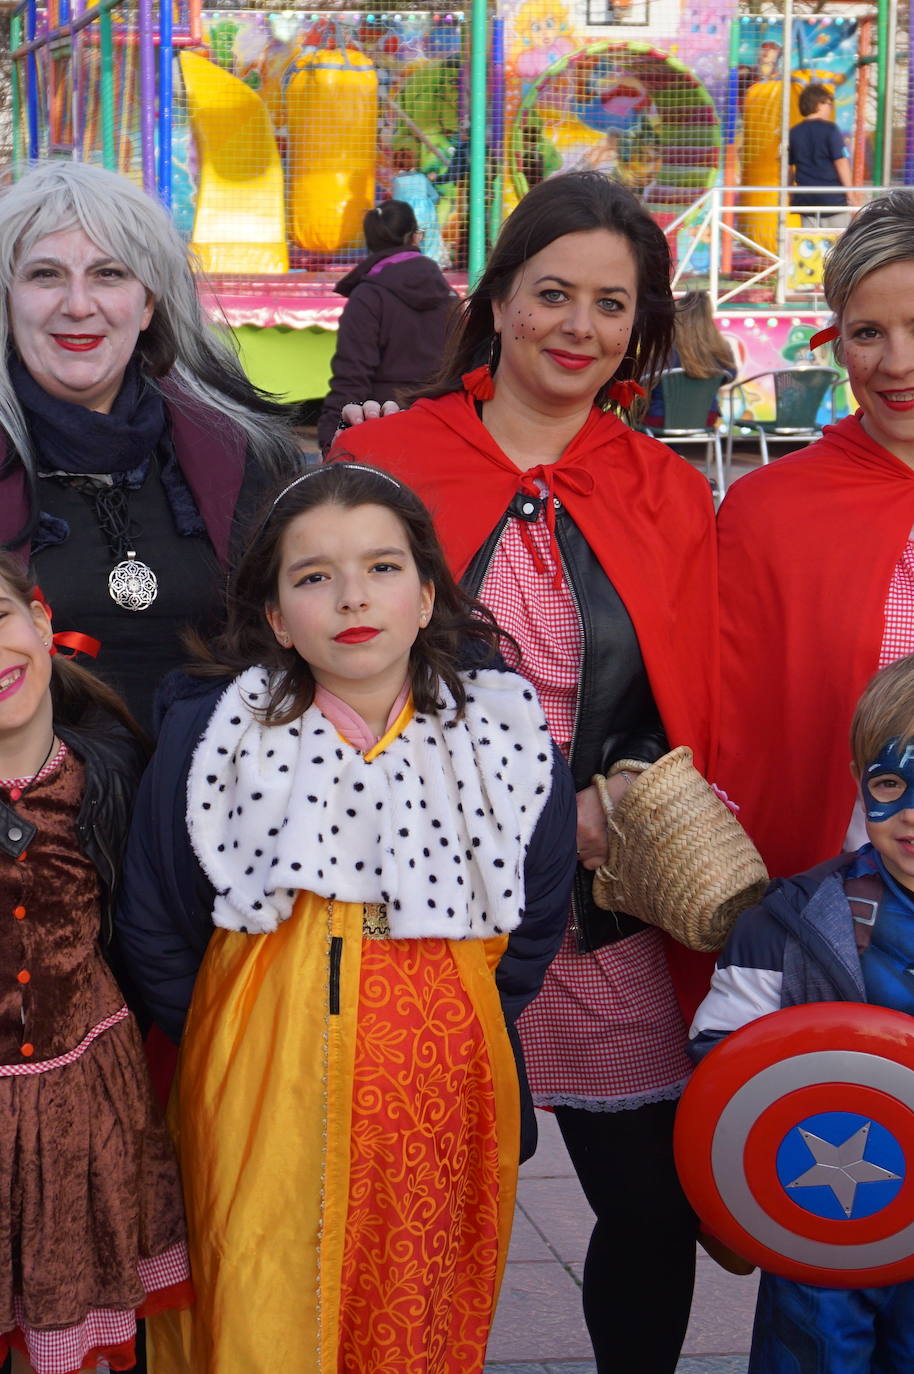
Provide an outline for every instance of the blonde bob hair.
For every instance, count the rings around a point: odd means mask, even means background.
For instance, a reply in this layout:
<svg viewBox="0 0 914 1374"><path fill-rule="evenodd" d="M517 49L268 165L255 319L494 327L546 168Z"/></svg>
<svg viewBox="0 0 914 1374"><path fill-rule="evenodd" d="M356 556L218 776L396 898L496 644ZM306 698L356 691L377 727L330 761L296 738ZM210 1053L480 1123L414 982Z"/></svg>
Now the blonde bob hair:
<svg viewBox="0 0 914 1374"><path fill-rule="evenodd" d="M824 294L839 329L851 296L863 279L873 272L902 261L914 261L914 190L896 189L872 200L855 214L849 226L840 236L826 259L823 282ZM835 344L835 358L842 360L840 341Z"/></svg>

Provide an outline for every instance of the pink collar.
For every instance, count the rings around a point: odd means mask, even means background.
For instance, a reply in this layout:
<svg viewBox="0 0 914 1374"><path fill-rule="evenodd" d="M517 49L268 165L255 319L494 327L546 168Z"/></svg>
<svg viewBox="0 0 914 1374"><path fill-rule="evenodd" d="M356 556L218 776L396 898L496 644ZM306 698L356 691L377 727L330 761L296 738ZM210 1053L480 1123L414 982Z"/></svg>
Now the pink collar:
<svg viewBox="0 0 914 1374"><path fill-rule="evenodd" d="M318 684L315 689L314 704L348 742L355 748L366 754L379 741L360 714L344 701ZM392 706L386 722L385 732L390 729L405 706L410 690L410 683L407 679Z"/></svg>

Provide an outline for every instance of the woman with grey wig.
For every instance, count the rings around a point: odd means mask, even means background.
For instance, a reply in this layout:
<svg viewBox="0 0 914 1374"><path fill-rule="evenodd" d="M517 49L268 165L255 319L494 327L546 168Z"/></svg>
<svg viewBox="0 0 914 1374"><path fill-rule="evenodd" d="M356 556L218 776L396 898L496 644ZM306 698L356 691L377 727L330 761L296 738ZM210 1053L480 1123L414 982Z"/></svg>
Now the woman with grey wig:
<svg viewBox="0 0 914 1374"><path fill-rule="evenodd" d="M219 619L224 578L247 511L256 507L264 481L301 462L283 407L249 383L229 345L212 331L201 310L186 248L165 209L127 180L91 164L55 162L37 165L0 195L0 382L0 545L22 552L55 613L55 630L81 630L103 642L97 670L122 693L140 721L149 724L155 687L163 674L181 661L180 631L190 623L205 634Z"/></svg>

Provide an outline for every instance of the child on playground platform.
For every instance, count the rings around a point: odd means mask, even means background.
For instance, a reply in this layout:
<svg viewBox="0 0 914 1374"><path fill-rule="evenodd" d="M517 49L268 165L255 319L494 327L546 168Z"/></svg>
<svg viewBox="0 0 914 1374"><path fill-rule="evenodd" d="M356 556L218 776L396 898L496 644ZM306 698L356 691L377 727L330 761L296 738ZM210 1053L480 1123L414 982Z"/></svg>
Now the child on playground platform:
<svg viewBox="0 0 914 1374"><path fill-rule="evenodd" d="M731 1031L781 1007L824 1001L866 1002L914 1014L914 808L914 656L899 659L874 676L859 701L851 727L852 771L861 788L868 842L858 851L841 855L791 879L774 881L761 904L741 914L718 960L710 991L698 1010L690 1032L692 1057L700 1058ZM748 1374L905 1374L914 1368L914 1280L865 1289L830 1289L762 1273ZM815 779L810 779L810 805L815 806Z"/></svg>
<svg viewBox="0 0 914 1374"><path fill-rule="evenodd" d="M521 1133L521 1104L509 1028L537 991L562 938L575 861L575 799L569 771L553 749L536 696L524 680L492 664L499 633L491 617L456 588L424 507L402 483L365 465L345 461L304 474L278 493L247 548L233 585L227 630L208 658L223 681L174 701L142 788L127 858L120 927L134 972L159 1023L182 1043L176 1118L198 1304L194 1312L149 1323L156 1366L175 1374L264 1374L275 1369L376 1374L415 1368L438 1374L481 1374L510 1228Z"/></svg>
<svg viewBox="0 0 914 1374"><path fill-rule="evenodd" d="M60 654L52 638L50 611L12 554L0 551L0 937L7 990L0 999L0 1173L3 1201L0 1255L0 1361L12 1348L16 1367L40 1374L73 1374L83 1368L132 1369L137 1316L192 1300L177 1161L152 1094L139 1032L99 945L110 930L117 870L145 751L140 733L113 692Z"/></svg>

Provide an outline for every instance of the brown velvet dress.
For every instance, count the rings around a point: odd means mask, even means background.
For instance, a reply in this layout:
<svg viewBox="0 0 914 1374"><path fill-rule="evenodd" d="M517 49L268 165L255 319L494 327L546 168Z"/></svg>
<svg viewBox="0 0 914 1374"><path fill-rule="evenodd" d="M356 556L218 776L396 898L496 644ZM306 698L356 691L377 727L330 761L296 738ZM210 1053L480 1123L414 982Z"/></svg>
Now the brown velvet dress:
<svg viewBox="0 0 914 1374"><path fill-rule="evenodd" d="M0 854L0 1199L0 1332L27 1349L35 1369L43 1367L28 1334L82 1325L91 1330L90 1348L103 1355L106 1343L96 1344L98 1308L130 1313L143 1305L150 1289L170 1290L187 1278L183 1210L177 1166L167 1134L152 1097L139 1032L99 948L100 883L95 868L79 849L75 825L84 784L82 763L69 751L56 771L32 785L15 805L16 812L39 827L27 852L15 859ZM123 1340L112 1342L123 1357Z"/></svg>

